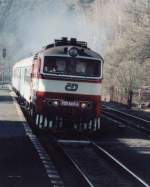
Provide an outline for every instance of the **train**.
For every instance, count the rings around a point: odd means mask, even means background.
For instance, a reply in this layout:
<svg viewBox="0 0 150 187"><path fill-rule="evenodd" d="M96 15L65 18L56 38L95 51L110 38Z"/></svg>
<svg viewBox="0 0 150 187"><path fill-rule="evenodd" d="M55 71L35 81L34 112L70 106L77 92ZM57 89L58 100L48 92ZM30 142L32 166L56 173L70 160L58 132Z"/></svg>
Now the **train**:
<svg viewBox="0 0 150 187"><path fill-rule="evenodd" d="M96 131L101 129L101 113L102 109L101 104L101 94L103 74L103 65L104 61L101 55L90 49L85 41L79 41L75 38L70 38L64 37L60 39L55 39L53 43L44 47L34 55L16 62L13 67L12 74L12 88L23 102L24 107L28 112L30 117L34 123L36 128L44 128L55 129L62 128L60 129L70 128L83 130Z"/></svg>

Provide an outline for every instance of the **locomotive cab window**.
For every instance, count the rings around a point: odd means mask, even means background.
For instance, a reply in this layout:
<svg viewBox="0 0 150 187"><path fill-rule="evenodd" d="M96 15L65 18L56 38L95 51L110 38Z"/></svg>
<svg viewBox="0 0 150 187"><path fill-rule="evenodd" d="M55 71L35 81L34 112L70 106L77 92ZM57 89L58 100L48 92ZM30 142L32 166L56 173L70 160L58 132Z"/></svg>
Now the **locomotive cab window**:
<svg viewBox="0 0 150 187"><path fill-rule="evenodd" d="M99 60L75 58L56 57L54 57L46 56L44 59L44 63L43 72L47 74L57 74L74 76L87 77L100 77L101 75L101 63Z"/></svg>
<svg viewBox="0 0 150 187"><path fill-rule="evenodd" d="M45 60L44 65L44 73L65 73L65 65L66 67L65 61L61 60L53 61Z"/></svg>
<svg viewBox="0 0 150 187"><path fill-rule="evenodd" d="M78 62L76 65L76 70L75 68L76 72L76 73L83 74L87 73L86 72L86 68L87 70L85 62Z"/></svg>

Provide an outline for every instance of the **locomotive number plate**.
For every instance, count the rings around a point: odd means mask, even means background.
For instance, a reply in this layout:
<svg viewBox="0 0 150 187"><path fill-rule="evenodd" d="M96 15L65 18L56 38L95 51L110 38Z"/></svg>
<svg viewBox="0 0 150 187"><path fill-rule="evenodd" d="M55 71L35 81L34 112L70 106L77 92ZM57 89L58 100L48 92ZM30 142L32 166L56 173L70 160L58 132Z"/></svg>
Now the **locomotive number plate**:
<svg viewBox="0 0 150 187"><path fill-rule="evenodd" d="M63 101L62 100L61 105L64 106L77 107L79 107L79 102L71 101Z"/></svg>

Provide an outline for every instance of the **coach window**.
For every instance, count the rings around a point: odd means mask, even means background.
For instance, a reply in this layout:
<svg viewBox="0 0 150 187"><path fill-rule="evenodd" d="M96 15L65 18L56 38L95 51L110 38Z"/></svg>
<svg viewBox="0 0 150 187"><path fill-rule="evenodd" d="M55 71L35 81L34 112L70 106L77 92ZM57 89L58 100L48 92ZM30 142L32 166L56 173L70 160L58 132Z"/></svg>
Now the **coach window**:
<svg viewBox="0 0 150 187"><path fill-rule="evenodd" d="M16 77L16 69L14 69L13 73L13 77L17 78Z"/></svg>
<svg viewBox="0 0 150 187"><path fill-rule="evenodd" d="M31 67L27 67L26 77L26 81L29 82L30 82L31 71Z"/></svg>
<svg viewBox="0 0 150 187"><path fill-rule="evenodd" d="M17 77L20 78L21 76L21 68L17 68Z"/></svg>
<svg viewBox="0 0 150 187"><path fill-rule="evenodd" d="M16 78L17 76L17 70L15 68L14 74Z"/></svg>
<svg viewBox="0 0 150 187"><path fill-rule="evenodd" d="M16 74L17 78L20 78L20 69L18 67L16 70Z"/></svg>
<svg viewBox="0 0 150 187"><path fill-rule="evenodd" d="M24 72L24 80L26 83L27 79L27 69L25 67Z"/></svg>

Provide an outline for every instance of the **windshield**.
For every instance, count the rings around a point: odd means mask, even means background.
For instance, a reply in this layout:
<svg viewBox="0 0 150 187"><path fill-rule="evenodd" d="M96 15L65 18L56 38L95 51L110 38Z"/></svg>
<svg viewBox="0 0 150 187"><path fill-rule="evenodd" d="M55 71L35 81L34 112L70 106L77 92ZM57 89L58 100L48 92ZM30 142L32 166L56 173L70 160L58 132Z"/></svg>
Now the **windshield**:
<svg viewBox="0 0 150 187"><path fill-rule="evenodd" d="M56 74L67 75L78 76L95 77L100 77L101 68L101 64L100 61L96 60L86 59L81 59L77 58L73 59L71 58L53 57L46 56L44 60L44 63L43 72L49 74Z"/></svg>

